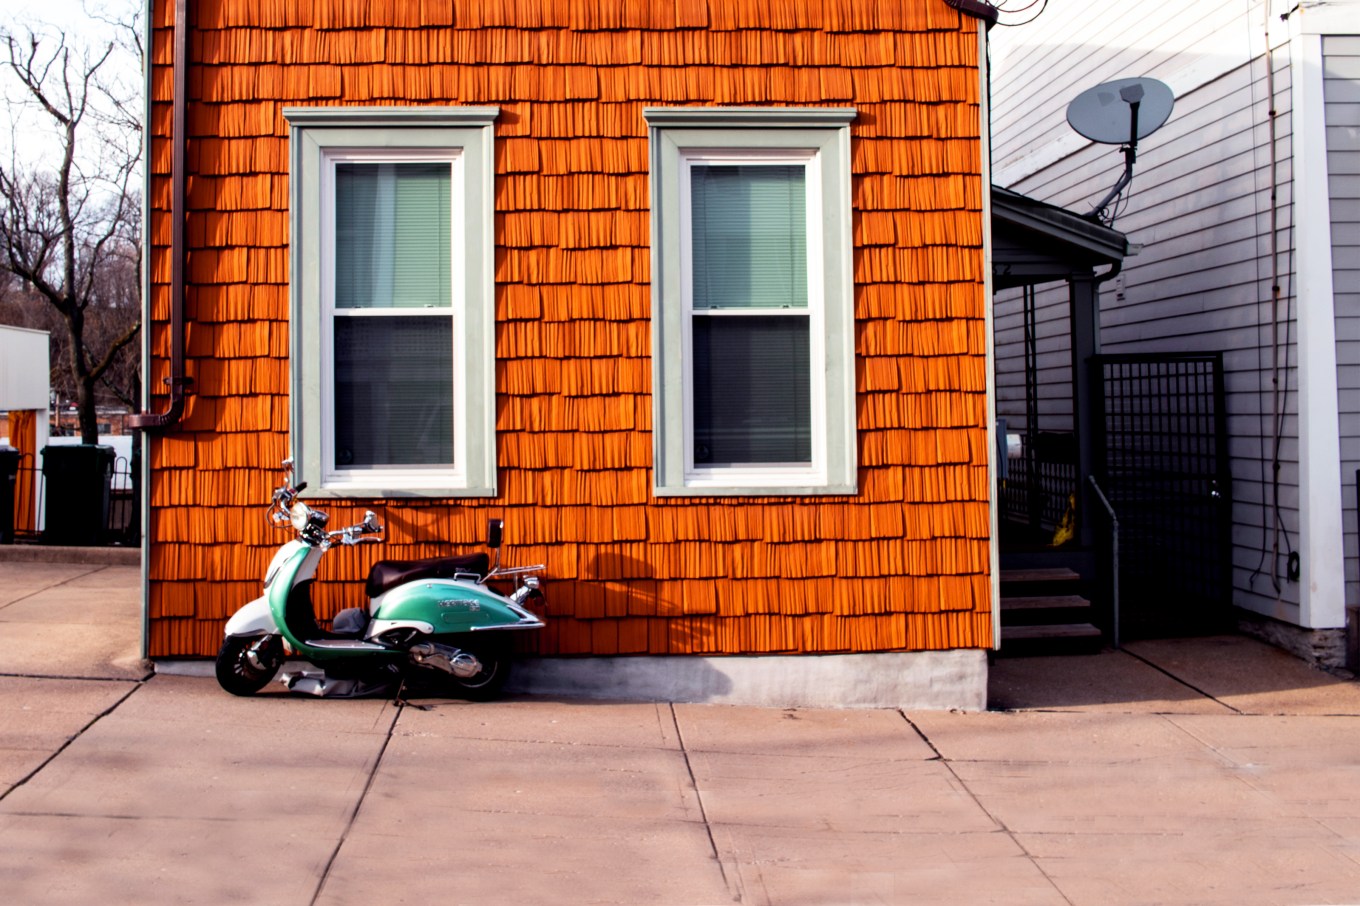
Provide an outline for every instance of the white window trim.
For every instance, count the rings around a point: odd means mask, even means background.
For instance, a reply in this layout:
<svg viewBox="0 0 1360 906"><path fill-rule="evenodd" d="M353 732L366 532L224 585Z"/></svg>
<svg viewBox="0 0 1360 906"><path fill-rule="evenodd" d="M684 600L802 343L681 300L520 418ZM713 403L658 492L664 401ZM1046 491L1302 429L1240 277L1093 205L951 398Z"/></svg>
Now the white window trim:
<svg viewBox="0 0 1360 906"><path fill-rule="evenodd" d="M292 449L299 476L317 497L483 497L496 495L494 353L493 126L498 108L285 108L291 143L291 379ZM353 162L450 162L453 179L451 222L453 297L450 309L383 310L382 316L450 314L453 320L454 467L343 469L334 466L333 352L334 286L334 164Z"/></svg>
<svg viewBox="0 0 1360 906"><path fill-rule="evenodd" d="M854 334L848 124L856 115L853 109L795 108L646 108L651 140L652 280L653 314L654 493L659 496L857 493L857 455L854 396ZM689 173L694 163L760 163L803 162L807 167L808 299L812 445L811 464L697 466L693 459L693 362L690 325L693 318ZM699 316L759 315L761 311L734 310L729 313L706 312Z"/></svg>

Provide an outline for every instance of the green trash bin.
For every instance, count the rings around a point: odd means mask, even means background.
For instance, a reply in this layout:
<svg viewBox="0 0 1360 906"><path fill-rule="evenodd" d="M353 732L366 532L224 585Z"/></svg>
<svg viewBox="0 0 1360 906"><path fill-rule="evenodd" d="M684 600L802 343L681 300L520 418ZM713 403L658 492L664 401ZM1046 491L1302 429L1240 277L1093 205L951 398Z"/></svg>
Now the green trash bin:
<svg viewBox="0 0 1360 906"><path fill-rule="evenodd" d="M0 544L10 544L14 543L15 521L15 494L20 454L17 449L6 445L0 445Z"/></svg>
<svg viewBox="0 0 1360 906"><path fill-rule="evenodd" d="M114 448L108 445L48 446L42 450L44 483L45 521L43 543L53 545L90 546L103 544L107 535L112 475L115 458Z"/></svg>

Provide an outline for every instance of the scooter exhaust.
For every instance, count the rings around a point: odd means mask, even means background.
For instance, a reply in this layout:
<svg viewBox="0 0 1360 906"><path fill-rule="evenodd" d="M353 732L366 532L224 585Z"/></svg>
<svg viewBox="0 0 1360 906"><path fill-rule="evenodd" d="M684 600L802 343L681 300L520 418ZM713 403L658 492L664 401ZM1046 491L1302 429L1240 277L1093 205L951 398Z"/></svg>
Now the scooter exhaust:
<svg viewBox="0 0 1360 906"><path fill-rule="evenodd" d="M457 677L466 679L477 675L483 669L480 661L473 655L454 647L431 642L425 642L411 646L408 651L412 663L423 667L435 669Z"/></svg>

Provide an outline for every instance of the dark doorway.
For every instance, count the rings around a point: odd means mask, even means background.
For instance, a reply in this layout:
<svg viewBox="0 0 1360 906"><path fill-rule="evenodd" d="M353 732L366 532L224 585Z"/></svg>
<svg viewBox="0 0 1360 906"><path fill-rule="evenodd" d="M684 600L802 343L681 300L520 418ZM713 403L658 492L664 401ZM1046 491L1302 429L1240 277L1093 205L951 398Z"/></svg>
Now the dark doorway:
<svg viewBox="0 0 1360 906"><path fill-rule="evenodd" d="M1222 357L1218 354L1093 355L1095 461L1098 481L1119 519L1121 630L1124 638L1172 637L1221 631L1227 622L1231 589L1230 494Z"/></svg>

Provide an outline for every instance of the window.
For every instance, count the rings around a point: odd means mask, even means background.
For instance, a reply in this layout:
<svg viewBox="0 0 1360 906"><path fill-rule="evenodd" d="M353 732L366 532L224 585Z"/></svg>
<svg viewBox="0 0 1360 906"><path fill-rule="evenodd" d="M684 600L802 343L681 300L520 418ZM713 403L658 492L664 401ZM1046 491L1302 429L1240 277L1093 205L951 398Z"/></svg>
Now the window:
<svg viewBox="0 0 1360 906"><path fill-rule="evenodd" d="M855 493L856 479L849 159L849 109L647 108L652 146L654 429L656 453L655 488L657 494Z"/></svg>
<svg viewBox="0 0 1360 906"><path fill-rule="evenodd" d="M489 496L495 494L492 196L492 125L496 108L288 108L292 161L292 445L300 476L318 493L336 496Z"/></svg>

